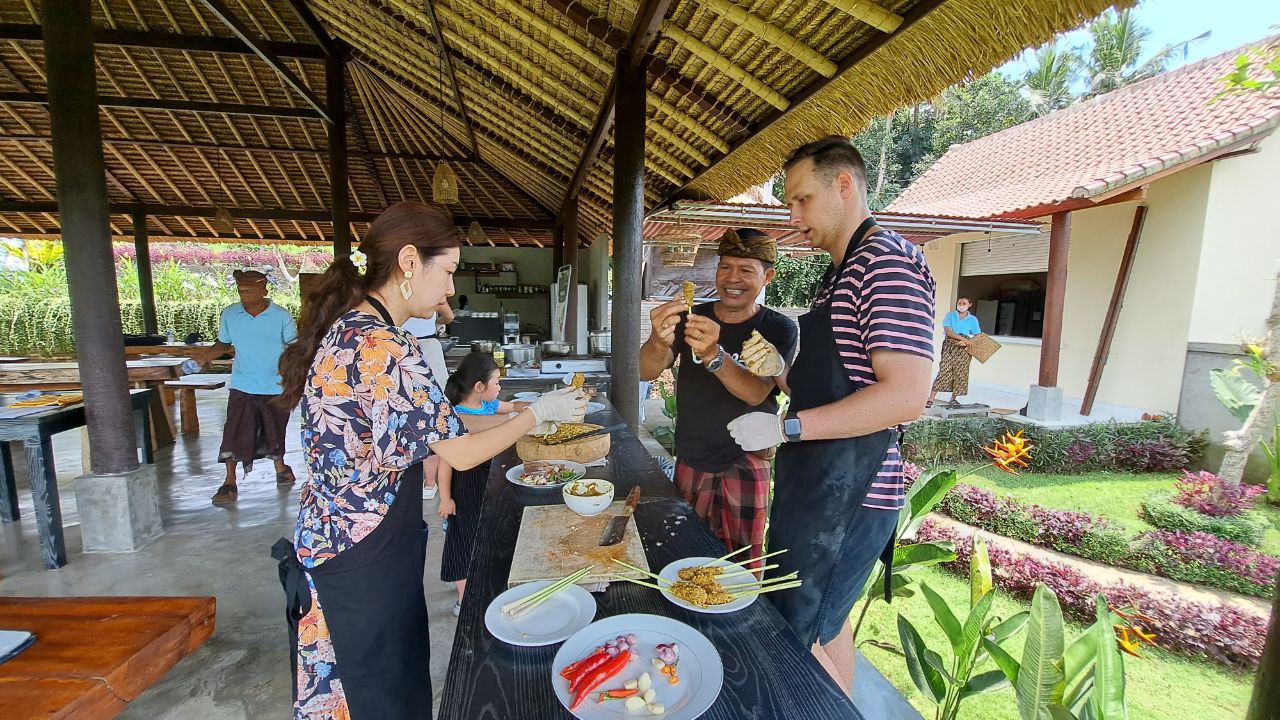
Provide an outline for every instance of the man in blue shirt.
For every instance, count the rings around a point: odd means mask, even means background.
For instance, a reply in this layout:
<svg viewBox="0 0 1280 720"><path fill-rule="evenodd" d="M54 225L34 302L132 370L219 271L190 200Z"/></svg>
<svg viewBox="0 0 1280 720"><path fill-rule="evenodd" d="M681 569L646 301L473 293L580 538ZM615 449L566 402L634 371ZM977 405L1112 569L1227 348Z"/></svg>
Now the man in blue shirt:
<svg viewBox="0 0 1280 720"><path fill-rule="evenodd" d="M285 431L291 409L283 408L272 402L282 391L278 363L285 346L296 338L296 326L289 312L267 298L268 284L266 275L256 270L238 270L233 274L241 302L227 307L221 314L217 342L197 359L207 362L234 348L235 352L223 438L218 459L226 464L226 478L211 500L217 506L236 501L238 493L235 465L241 463L247 476L256 458L268 458L274 461L277 484L291 487L296 480L292 469L284 463Z"/></svg>

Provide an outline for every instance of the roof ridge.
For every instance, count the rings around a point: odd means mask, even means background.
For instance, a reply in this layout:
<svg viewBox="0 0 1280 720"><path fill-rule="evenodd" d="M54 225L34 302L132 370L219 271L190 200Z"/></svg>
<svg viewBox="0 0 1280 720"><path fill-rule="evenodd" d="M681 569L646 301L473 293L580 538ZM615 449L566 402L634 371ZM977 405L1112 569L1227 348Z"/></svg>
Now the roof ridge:
<svg viewBox="0 0 1280 720"><path fill-rule="evenodd" d="M1029 129L1076 114L1090 108L1110 102L1145 89L1148 85L1160 84L1199 70L1204 66L1215 63L1227 56L1237 56L1247 49L1280 42L1280 33L1273 33L1221 52L1121 87L1109 92L1069 106L968 142L951 145L939 160L954 148L967 146L993 139L1011 131Z"/></svg>

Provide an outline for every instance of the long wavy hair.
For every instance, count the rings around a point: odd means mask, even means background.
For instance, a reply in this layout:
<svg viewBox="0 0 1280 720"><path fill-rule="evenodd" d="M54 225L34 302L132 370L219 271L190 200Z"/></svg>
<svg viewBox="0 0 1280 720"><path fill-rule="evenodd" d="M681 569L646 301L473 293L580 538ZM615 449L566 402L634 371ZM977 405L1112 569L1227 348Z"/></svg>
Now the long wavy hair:
<svg viewBox="0 0 1280 720"><path fill-rule="evenodd" d="M300 401L317 351L326 333L341 315L360 303L369 292L384 287L397 266L399 253L407 245L414 245L425 264L451 248L459 247L461 242L450 212L438 206L406 201L390 205L372 224L358 248L366 257L365 273L360 274L348 258L336 258L308 295L296 340L283 351L279 364L283 390L277 401L282 406L293 407Z"/></svg>
<svg viewBox="0 0 1280 720"><path fill-rule="evenodd" d="M446 397L452 405L459 405L463 403L473 390L476 383L488 383L490 378L498 369L496 362L490 354L477 352L472 352L463 358L457 370L451 374L446 383L445 390Z"/></svg>

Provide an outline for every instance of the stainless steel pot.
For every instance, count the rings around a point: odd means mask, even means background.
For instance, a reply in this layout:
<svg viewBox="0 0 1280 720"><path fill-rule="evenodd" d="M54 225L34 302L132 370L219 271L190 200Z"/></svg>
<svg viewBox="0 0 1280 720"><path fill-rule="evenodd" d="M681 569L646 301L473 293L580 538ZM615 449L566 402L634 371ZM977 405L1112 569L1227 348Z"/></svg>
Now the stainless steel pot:
<svg viewBox="0 0 1280 720"><path fill-rule="evenodd" d="M607 355L611 354L611 333L607 331L589 333L589 349L592 354L601 355Z"/></svg>
<svg viewBox="0 0 1280 720"><path fill-rule="evenodd" d="M473 340L470 344L473 352L493 353L497 344L494 341L478 340Z"/></svg>
<svg viewBox="0 0 1280 720"><path fill-rule="evenodd" d="M540 344L544 355L552 355L561 356L569 354L572 349L571 343L562 341L545 341Z"/></svg>
<svg viewBox="0 0 1280 720"><path fill-rule="evenodd" d="M531 365L535 362L535 349L532 345L513 344L508 345L503 345L506 361L510 364L518 366Z"/></svg>

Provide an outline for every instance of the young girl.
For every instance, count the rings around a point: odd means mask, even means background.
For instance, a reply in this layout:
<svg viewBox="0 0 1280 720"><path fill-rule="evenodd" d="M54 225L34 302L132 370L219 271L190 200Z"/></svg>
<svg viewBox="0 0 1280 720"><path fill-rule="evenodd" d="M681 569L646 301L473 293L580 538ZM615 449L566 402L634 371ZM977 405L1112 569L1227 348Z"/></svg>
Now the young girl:
<svg viewBox="0 0 1280 720"><path fill-rule="evenodd" d="M439 489L438 513L448 524L442 560L441 579L446 582L455 582L458 596L453 608L453 615L459 615L465 589L467 569L478 528L480 513L489 474L489 462L454 476L452 467L441 459L437 468L436 482ZM465 423L468 417L506 415L523 410L527 403L504 402L497 399L501 390L498 368L492 355L474 352L465 357L458 368L449 378L445 387L445 394Z"/></svg>

